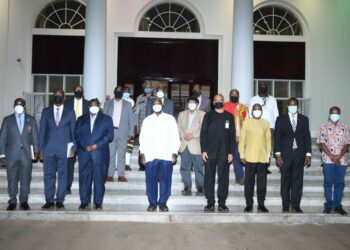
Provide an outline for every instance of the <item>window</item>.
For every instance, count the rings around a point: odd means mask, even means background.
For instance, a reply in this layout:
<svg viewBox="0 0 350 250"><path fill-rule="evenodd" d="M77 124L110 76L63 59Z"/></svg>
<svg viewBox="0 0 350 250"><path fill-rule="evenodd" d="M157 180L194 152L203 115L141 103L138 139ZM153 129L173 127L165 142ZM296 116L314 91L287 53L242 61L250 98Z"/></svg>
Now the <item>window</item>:
<svg viewBox="0 0 350 250"><path fill-rule="evenodd" d="M52 1L51 3L47 4L45 8L41 11L36 20L35 24L35 28L65 29L85 29L85 6L82 2L73 0L60 0L56 1Z"/></svg>
<svg viewBox="0 0 350 250"><path fill-rule="evenodd" d="M146 13L142 18L139 25L139 31L160 32L187 32L200 33L200 26L198 21L195 15L187 8L177 3L167 2L155 6L150 9Z"/></svg>
<svg viewBox="0 0 350 250"><path fill-rule="evenodd" d="M255 35L272 35L279 36L277 35L298 36L302 36L303 32L301 24L297 17L290 11L285 8L278 5L267 5L269 6L264 6L254 11L253 29Z"/></svg>

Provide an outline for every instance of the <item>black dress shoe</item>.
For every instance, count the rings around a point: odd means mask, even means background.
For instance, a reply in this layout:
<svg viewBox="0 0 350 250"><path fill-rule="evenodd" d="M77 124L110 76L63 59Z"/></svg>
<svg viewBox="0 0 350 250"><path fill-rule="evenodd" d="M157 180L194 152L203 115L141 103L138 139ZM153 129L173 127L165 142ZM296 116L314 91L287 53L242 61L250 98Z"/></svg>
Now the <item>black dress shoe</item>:
<svg viewBox="0 0 350 250"><path fill-rule="evenodd" d="M290 212L290 208L288 207L283 207L282 212L285 213L289 213Z"/></svg>
<svg viewBox="0 0 350 250"><path fill-rule="evenodd" d="M64 209L65 208L63 203L59 202L56 202L56 209Z"/></svg>
<svg viewBox="0 0 350 250"><path fill-rule="evenodd" d="M102 210L103 208L101 204L95 204L95 210Z"/></svg>
<svg viewBox="0 0 350 250"><path fill-rule="evenodd" d="M47 209L45 210L52 209L55 207L54 203L47 203L49 202L45 203L42 207L42 209Z"/></svg>
<svg viewBox="0 0 350 250"><path fill-rule="evenodd" d="M259 205L257 209L259 213L269 213L269 210L263 205Z"/></svg>
<svg viewBox="0 0 350 250"><path fill-rule="evenodd" d="M147 209L148 212L152 212L156 210L156 206L153 205L149 205Z"/></svg>
<svg viewBox="0 0 350 250"><path fill-rule="evenodd" d="M88 204L82 204L79 206L79 210L88 210L89 208Z"/></svg>
<svg viewBox="0 0 350 250"><path fill-rule="evenodd" d="M204 207L204 211L207 212L214 212L215 210L215 205L213 204L208 204L208 205Z"/></svg>
<svg viewBox="0 0 350 250"><path fill-rule="evenodd" d="M200 189L196 192L196 196L204 196L204 191L201 189Z"/></svg>
<svg viewBox="0 0 350 250"><path fill-rule="evenodd" d="M14 203L10 203L7 208L7 209L5 210L10 211L16 210L16 204Z"/></svg>
<svg viewBox="0 0 350 250"><path fill-rule="evenodd" d="M138 171L145 171L145 167L139 167Z"/></svg>
<svg viewBox="0 0 350 250"><path fill-rule="evenodd" d="M247 213L251 213L253 210L253 206L249 205L245 207L244 212Z"/></svg>
<svg viewBox="0 0 350 250"><path fill-rule="evenodd" d="M23 210L30 210L30 207L27 202L23 202L20 204L20 208Z"/></svg>
<svg viewBox="0 0 350 250"><path fill-rule="evenodd" d="M163 212L168 212L169 211L169 207L168 209L167 205L160 205L159 208L160 211Z"/></svg>
<svg viewBox="0 0 350 250"><path fill-rule="evenodd" d="M125 171L132 171L131 167L129 165L125 165Z"/></svg>
<svg viewBox="0 0 350 250"><path fill-rule="evenodd" d="M229 212L229 208L224 204L222 204L218 206L218 211L221 212Z"/></svg>
<svg viewBox="0 0 350 250"><path fill-rule="evenodd" d="M295 213L303 213L303 210L299 207L294 207L293 209L292 207L292 212Z"/></svg>
<svg viewBox="0 0 350 250"><path fill-rule="evenodd" d="M187 188L186 188L182 191L182 195L185 196L191 196L192 194L191 189Z"/></svg>
<svg viewBox="0 0 350 250"><path fill-rule="evenodd" d="M334 208L334 212L339 214L345 216L348 214L342 207L336 207L338 208Z"/></svg>
<svg viewBox="0 0 350 250"><path fill-rule="evenodd" d="M332 210L330 209L332 208L325 208L323 211L324 214L330 214Z"/></svg>
<svg viewBox="0 0 350 250"><path fill-rule="evenodd" d="M72 193L71 189L67 189L66 193L67 195L71 195Z"/></svg>

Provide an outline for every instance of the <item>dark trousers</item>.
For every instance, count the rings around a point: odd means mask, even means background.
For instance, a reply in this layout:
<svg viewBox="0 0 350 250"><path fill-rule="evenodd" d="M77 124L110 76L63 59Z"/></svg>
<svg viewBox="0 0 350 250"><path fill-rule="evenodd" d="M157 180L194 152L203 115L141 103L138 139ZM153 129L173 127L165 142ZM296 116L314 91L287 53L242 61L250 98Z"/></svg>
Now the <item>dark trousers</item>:
<svg viewBox="0 0 350 250"><path fill-rule="evenodd" d="M282 156L284 163L281 169L281 190L282 204L284 208L288 208L291 206L293 207L291 208L300 207L301 198L302 196L303 186L304 164L305 158L304 156L300 157L299 155L295 154L290 157L284 157Z"/></svg>
<svg viewBox="0 0 350 250"><path fill-rule="evenodd" d="M244 179L244 170L241 162L240 155L238 150L239 144L239 142L234 143L233 154L234 157L233 164L234 169L235 179L237 183L242 180Z"/></svg>
<svg viewBox="0 0 350 250"><path fill-rule="evenodd" d="M22 149L19 154L17 159L8 159L7 171L8 189L8 193L10 198L8 202L10 204L17 204L18 182L20 182L20 192L19 199L20 203L27 202L30 190L31 177L32 173L32 162L28 160L24 150Z"/></svg>
<svg viewBox="0 0 350 250"><path fill-rule="evenodd" d="M95 164L90 156L90 159L86 161L79 163L79 189L81 204L87 204L91 203L92 187L92 180L94 184L94 194L93 203L96 205L102 205L105 192L105 182L107 175L107 170L108 166L101 164Z"/></svg>
<svg viewBox="0 0 350 250"><path fill-rule="evenodd" d="M171 161L159 160L156 159L152 161L145 164L146 184L146 191L150 206L151 205L157 205L161 206L166 205L167 201L171 194L171 188L172 178L173 166ZM159 190L160 188L159 197L159 201L158 198L158 182L159 184Z"/></svg>
<svg viewBox="0 0 350 250"><path fill-rule="evenodd" d="M227 159L214 159L208 158L205 164L204 186L205 196L207 200L208 205L212 205L215 204L215 183L216 169L218 173L218 187L217 191L218 203L221 205L225 205L228 194L229 180L229 165Z"/></svg>
<svg viewBox="0 0 350 250"><path fill-rule="evenodd" d="M44 167L43 165L44 173L44 189L46 202L53 203L55 200L55 191L56 193L56 202L64 203L67 187L67 169L68 161L66 153L57 154L51 155L47 155L46 156L44 152ZM58 183L56 192L56 172L57 174Z"/></svg>
<svg viewBox="0 0 350 250"><path fill-rule="evenodd" d="M262 163L251 163L247 162L245 168L244 194L245 195L246 203L247 206L252 206L254 202L253 200L255 183L255 175L257 178L257 195L258 205L263 207L265 199L266 195L267 179L267 168L266 164Z"/></svg>
<svg viewBox="0 0 350 250"><path fill-rule="evenodd" d="M68 165L67 182L67 190L71 190L71 188L74 178L74 166L76 161L76 157L70 157L72 158L68 158Z"/></svg>

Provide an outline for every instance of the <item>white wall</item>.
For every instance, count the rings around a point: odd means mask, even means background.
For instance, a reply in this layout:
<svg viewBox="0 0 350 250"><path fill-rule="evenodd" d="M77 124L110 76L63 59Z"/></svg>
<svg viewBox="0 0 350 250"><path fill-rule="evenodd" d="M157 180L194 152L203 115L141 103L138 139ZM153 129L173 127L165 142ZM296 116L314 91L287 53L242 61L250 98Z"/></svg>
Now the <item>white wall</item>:
<svg viewBox="0 0 350 250"><path fill-rule="evenodd" d="M2 100L4 100L5 92L6 75L7 67L7 58L8 26L8 1L10 0L0 0L0 114L4 114L4 109ZM2 120L1 118L0 121Z"/></svg>

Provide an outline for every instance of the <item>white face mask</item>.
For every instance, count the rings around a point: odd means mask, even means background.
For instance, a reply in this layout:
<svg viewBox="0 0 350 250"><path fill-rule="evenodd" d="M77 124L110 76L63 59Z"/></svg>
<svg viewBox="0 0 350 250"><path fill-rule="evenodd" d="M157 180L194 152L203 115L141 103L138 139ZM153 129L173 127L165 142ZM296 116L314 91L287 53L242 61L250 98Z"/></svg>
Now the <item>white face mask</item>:
<svg viewBox="0 0 350 250"><path fill-rule="evenodd" d="M159 113L162 109L162 105L158 104L154 104L156 105L153 105L153 110L155 113Z"/></svg>
<svg viewBox="0 0 350 250"><path fill-rule="evenodd" d="M262 111L260 110L254 110L252 113L254 118L260 118L262 114Z"/></svg>
<svg viewBox="0 0 350 250"><path fill-rule="evenodd" d="M161 99L165 98L164 97L164 92L161 90L159 90L156 94L157 97Z"/></svg>
<svg viewBox="0 0 350 250"><path fill-rule="evenodd" d="M99 111L100 110L98 106L91 106L89 109L90 113L94 115L96 115Z"/></svg>
<svg viewBox="0 0 350 250"><path fill-rule="evenodd" d="M293 106L288 106L288 112L293 115L297 113L298 109L298 106L292 105Z"/></svg>
<svg viewBox="0 0 350 250"><path fill-rule="evenodd" d="M340 118L340 114L331 114L330 116L330 120L335 123L339 121L341 117Z"/></svg>
<svg viewBox="0 0 350 250"><path fill-rule="evenodd" d="M195 103L189 103L188 106L189 110L192 111L196 110L197 108L197 104Z"/></svg>
<svg viewBox="0 0 350 250"><path fill-rule="evenodd" d="M24 111L24 107L20 105L16 105L15 108L15 113L18 114L22 114Z"/></svg>

